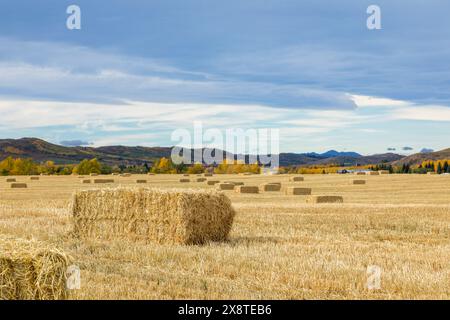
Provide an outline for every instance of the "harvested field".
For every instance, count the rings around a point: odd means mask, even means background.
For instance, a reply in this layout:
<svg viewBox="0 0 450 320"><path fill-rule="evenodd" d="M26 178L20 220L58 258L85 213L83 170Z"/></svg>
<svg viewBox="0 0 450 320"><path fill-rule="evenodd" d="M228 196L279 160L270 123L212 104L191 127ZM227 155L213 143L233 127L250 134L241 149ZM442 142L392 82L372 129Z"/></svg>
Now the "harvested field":
<svg viewBox="0 0 450 320"><path fill-rule="evenodd" d="M73 192L90 188L108 188L108 185L83 185L76 176L47 176L28 189L10 189L9 184L0 181L0 234L17 238L36 239L51 247L56 247L74 258L73 263L81 268L81 289L69 291L69 299L450 299L450 176L398 175L365 176L368 184L361 188L349 184L352 175L307 175L307 187L312 189L314 195L343 196L345 203L307 204L306 197L287 195L283 192L271 192L256 194L245 194L223 191L231 201L236 213L228 241L211 243L206 245L155 244L137 241L94 238L80 239L70 236L73 229L69 207ZM181 175L156 175L147 182L147 187L211 190L210 186L193 182L180 184ZM243 180L248 185L257 185L280 181L284 188L295 186L289 179L290 175L265 176L259 175L237 177L233 175L214 175L221 181ZM367 268L370 264L382 268L381 289L367 290ZM146 175L135 175L129 178L120 178L121 186L136 187L136 179L146 179Z"/></svg>

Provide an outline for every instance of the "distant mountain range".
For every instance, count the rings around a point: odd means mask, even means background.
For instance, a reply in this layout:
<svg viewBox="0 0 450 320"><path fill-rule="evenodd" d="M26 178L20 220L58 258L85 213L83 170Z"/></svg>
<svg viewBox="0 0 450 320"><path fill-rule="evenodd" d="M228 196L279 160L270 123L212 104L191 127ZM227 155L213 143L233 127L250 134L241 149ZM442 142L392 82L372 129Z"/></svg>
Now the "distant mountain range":
<svg viewBox="0 0 450 320"><path fill-rule="evenodd" d="M141 165L145 163L151 164L157 159L163 157L170 157L172 149L172 147L144 147L138 146L134 147L122 146L88 147L80 147L78 146L70 147L53 144L37 138L24 138L20 139L0 139L0 161L8 156L26 158L31 158L35 161L40 162L51 160L58 164L71 164L76 163L84 159L96 158L105 163L111 165ZM364 156L354 152L340 152L333 150L328 151L324 153L280 153L280 165L285 166L294 165L298 166L331 164L344 165L361 165L387 163L392 163L398 165L405 163L412 164L418 164L425 160L450 159L450 149L437 152L415 154L407 157L393 153L388 153L368 156Z"/></svg>

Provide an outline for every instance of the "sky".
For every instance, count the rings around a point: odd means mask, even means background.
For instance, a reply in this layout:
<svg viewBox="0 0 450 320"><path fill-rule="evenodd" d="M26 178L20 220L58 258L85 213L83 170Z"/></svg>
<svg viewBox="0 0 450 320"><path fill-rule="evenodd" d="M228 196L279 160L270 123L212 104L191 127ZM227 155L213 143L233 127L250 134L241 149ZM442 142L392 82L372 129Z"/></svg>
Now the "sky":
<svg viewBox="0 0 450 320"><path fill-rule="evenodd" d="M265 128L280 129L280 152L323 152L331 149L371 154L393 151L404 154L419 152L423 148L438 150L450 147L448 137L450 130L450 2L446 0L357 0L227 0L77 1L54 0L20 1L0 1L0 138L38 137L51 142L69 145L88 144L93 146L116 145L171 146L177 143L170 138L175 129L193 130L194 122L201 122L204 128L223 130L230 128L255 129ZM81 8L81 30L70 30L66 27L67 7L74 4ZM377 4L381 10L381 30L369 30L366 25L368 5Z"/></svg>

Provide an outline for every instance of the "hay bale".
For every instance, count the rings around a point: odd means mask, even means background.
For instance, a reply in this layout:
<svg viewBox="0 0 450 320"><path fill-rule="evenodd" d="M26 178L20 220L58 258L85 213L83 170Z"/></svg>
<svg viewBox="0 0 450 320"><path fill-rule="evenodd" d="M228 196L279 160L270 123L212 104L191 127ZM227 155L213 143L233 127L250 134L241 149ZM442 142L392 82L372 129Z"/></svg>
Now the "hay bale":
<svg viewBox="0 0 450 320"><path fill-rule="evenodd" d="M27 188L27 184L25 183L11 183L11 188Z"/></svg>
<svg viewBox="0 0 450 320"><path fill-rule="evenodd" d="M255 194L259 193L259 188L256 186L245 186L241 185L243 186L237 186L235 187L235 191L238 193L246 193Z"/></svg>
<svg viewBox="0 0 450 320"><path fill-rule="evenodd" d="M288 187L285 193L288 195L311 195L312 191L312 189L310 188L292 187Z"/></svg>
<svg viewBox="0 0 450 320"><path fill-rule="evenodd" d="M40 178L37 176L32 176L31 175L30 180L35 181L39 181Z"/></svg>
<svg viewBox="0 0 450 320"><path fill-rule="evenodd" d="M355 172L355 175L366 175L366 172Z"/></svg>
<svg viewBox="0 0 450 320"><path fill-rule="evenodd" d="M317 196L309 196L306 200L307 203L343 203L343 197L341 196L321 196L315 195Z"/></svg>
<svg viewBox="0 0 450 320"><path fill-rule="evenodd" d="M222 241L226 239L231 228L235 214L230 201L224 194L215 191L174 189L134 188L111 188L79 191L74 194L71 208L73 216L74 234L82 238L122 239L142 240L151 242L173 244L202 244L208 241Z"/></svg>
<svg viewBox="0 0 450 320"><path fill-rule="evenodd" d="M191 175L187 174L183 174L184 177L189 177Z"/></svg>
<svg viewBox="0 0 450 320"><path fill-rule="evenodd" d="M6 181L7 183L16 182L16 179L14 178L7 178Z"/></svg>
<svg viewBox="0 0 450 320"><path fill-rule="evenodd" d="M280 191L281 189L281 184L271 183L267 183L265 184L261 184L259 187L260 191L267 192L271 192Z"/></svg>
<svg viewBox="0 0 450 320"><path fill-rule="evenodd" d="M90 176L98 176L98 174L96 173L91 173Z"/></svg>
<svg viewBox="0 0 450 320"><path fill-rule="evenodd" d="M437 173L435 172L427 172L427 175L437 175Z"/></svg>
<svg viewBox="0 0 450 320"><path fill-rule="evenodd" d="M239 186L244 185L244 182L238 182L232 181L228 181L224 183L229 183L235 185L235 186Z"/></svg>
<svg viewBox="0 0 450 320"><path fill-rule="evenodd" d="M198 178L197 177L196 182L203 182L207 180L208 179L201 177L203 178Z"/></svg>
<svg viewBox="0 0 450 320"><path fill-rule="evenodd" d="M83 182L81 183L86 184L90 184L91 182L91 180L87 179L81 181Z"/></svg>
<svg viewBox="0 0 450 320"><path fill-rule="evenodd" d="M366 175L372 175L370 176L379 175L381 174L377 171L370 171L366 173L368 174Z"/></svg>
<svg viewBox="0 0 450 320"><path fill-rule="evenodd" d="M204 173L204 177L211 177L214 175L211 173Z"/></svg>
<svg viewBox="0 0 450 320"><path fill-rule="evenodd" d="M190 179L183 178L178 181L182 183L186 183L190 182Z"/></svg>
<svg viewBox="0 0 450 320"><path fill-rule="evenodd" d="M207 185L214 185L218 183L220 183L220 181L216 180L209 180L208 182L207 180Z"/></svg>
<svg viewBox="0 0 450 320"><path fill-rule="evenodd" d="M234 190L235 186L234 184L230 183L219 183L217 186L218 189L221 190Z"/></svg>
<svg viewBox="0 0 450 320"><path fill-rule="evenodd" d="M352 183L354 185L364 185L366 184L366 180L353 180Z"/></svg>
<svg viewBox="0 0 450 320"><path fill-rule="evenodd" d="M298 176L293 176L295 177L290 177L289 181L294 182L299 182L304 181L304 177Z"/></svg>
<svg viewBox="0 0 450 320"><path fill-rule="evenodd" d="M84 179L86 177L82 176L78 176L79 179Z"/></svg>
<svg viewBox="0 0 450 320"><path fill-rule="evenodd" d="M388 170L380 170L378 171L380 175L383 175L390 174L390 171Z"/></svg>
<svg viewBox="0 0 450 320"><path fill-rule="evenodd" d="M147 172L147 175L154 176L156 174L154 173L149 172L148 174Z"/></svg>
<svg viewBox="0 0 450 320"><path fill-rule="evenodd" d="M68 292L66 288L66 271L69 264L69 259L64 253L41 242L16 239L0 236L0 300L59 300L68 298Z"/></svg>
<svg viewBox="0 0 450 320"><path fill-rule="evenodd" d="M112 176L118 176L120 174L118 173L111 173Z"/></svg>
<svg viewBox="0 0 450 320"><path fill-rule="evenodd" d="M105 184L114 183L114 179L95 179L93 180L94 184Z"/></svg>
<svg viewBox="0 0 450 320"><path fill-rule="evenodd" d="M136 183L139 184L146 184L147 182L147 180L143 179L140 179L136 180Z"/></svg>

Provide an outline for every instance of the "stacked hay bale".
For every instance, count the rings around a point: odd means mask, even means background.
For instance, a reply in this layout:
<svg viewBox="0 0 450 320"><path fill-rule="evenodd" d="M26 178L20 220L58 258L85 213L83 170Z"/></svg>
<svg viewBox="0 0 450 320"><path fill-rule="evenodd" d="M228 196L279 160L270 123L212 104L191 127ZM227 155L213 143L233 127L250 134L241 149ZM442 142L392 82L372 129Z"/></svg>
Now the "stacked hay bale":
<svg viewBox="0 0 450 320"><path fill-rule="evenodd" d="M94 184L105 184L114 183L114 179L94 179Z"/></svg>
<svg viewBox="0 0 450 320"><path fill-rule="evenodd" d="M288 195L311 195L312 191L312 189L310 188L292 187L287 187L285 193Z"/></svg>
<svg viewBox="0 0 450 320"><path fill-rule="evenodd" d="M14 178L7 178L6 181L8 183L16 182L16 179Z"/></svg>
<svg viewBox="0 0 450 320"><path fill-rule="evenodd" d="M218 183L220 183L220 181L216 180L209 180L208 182L207 180L207 185L214 185Z"/></svg>
<svg viewBox="0 0 450 320"><path fill-rule="evenodd" d="M231 228L235 214L230 201L224 194L213 191L173 189L129 188L115 188L80 191L74 194L72 205L72 209L74 228L74 234L83 238L101 238L105 239L118 238L173 244L202 244L208 241L222 241L226 239Z"/></svg>
<svg viewBox="0 0 450 320"><path fill-rule="evenodd" d="M219 190L234 190L235 186L235 184L229 183L221 183L217 184L218 191Z"/></svg>
<svg viewBox="0 0 450 320"><path fill-rule="evenodd" d="M268 183L264 184L261 184L259 187L260 191L265 192L273 192L280 191L281 189L281 184L279 183Z"/></svg>
<svg viewBox="0 0 450 320"><path fill-rule="evenodd" d="M237 186L235 187L235 191L238 193L246 193L255 194L259 193L259 188L256 186L248 186L240 185L242 186Z"/></svg>
<svg viewBox="0 0 450 320"><path fill-rule="evenodd" d="M343 203L343 197L341 196L324 196L317 195L313 196L309 196L306 200L307 203Z"/></svg>
<svg viewBox="0 0 450 320"><path fill-rule="evenodd" d="M186 183L190 182L190 179L183 178L178 181L182 183Z"/></svg>
<svg viewBox="0 0 450 320"><path fill-rule="evenodd" d="M66 299L68 295L66 287L66 271L69 264L69 259L64 253L41 242L16 239L0 236L0 300L57 300Z"/></svg>
<svg viewBox="0 0 450 320"><path fill-rule="evenodd" d="M146 184L147 182L147 180L143 179L140 179L136 180L136 183L139 184Z"/></svg>
<svg viewBox="0 0 450 320"><path fill-rule="evenodd" d="M25 183L11 183L10 187L15 189L18 188L27 188L27 184Z"/></svg>
<svg viewBox="0 0 450 320"><path fill-rule="evenodd" d="M293 176L295 177L290 177L289 181L294 182L299 182L304 181L304 177L298 176Z"/></svg>
<svg viewBox="0 0 450 320"><path fill-rule="evenodd" d="M364 185L366 184L366 180L353 180L352 183L354 185Z"/></svg>

